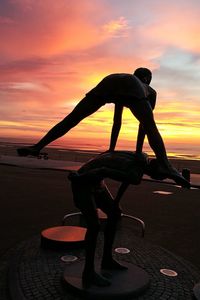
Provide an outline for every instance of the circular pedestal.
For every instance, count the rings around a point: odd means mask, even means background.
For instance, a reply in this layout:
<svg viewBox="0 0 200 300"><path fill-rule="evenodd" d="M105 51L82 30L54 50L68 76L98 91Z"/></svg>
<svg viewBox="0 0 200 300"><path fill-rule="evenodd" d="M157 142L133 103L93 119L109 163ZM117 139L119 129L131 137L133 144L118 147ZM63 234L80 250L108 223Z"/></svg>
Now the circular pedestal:
<svg viewBox="0 0 200 300"><path fill-rule="evenodd" d="M82 286L82 279L81 277L84 265L84 260L66 266L64 273L64 282L67 288L82 296L88 299L125 299L131 296L135 296L142 293L143 291L147 289L150 280L148 274L142 269L132 264L128 263L121 262L122 264L127 266L128 268L127 270L117 271L108 271L100 270L99 262L95 262L97 272L107 278L111 283L111 285L106 287L91 286L90 288L86 289Z"/></svg>
<svg viewBox="0 0 200 300"><path fill-rule="evenodd" d="M86 231L87 229L83 227L73 226L56 226L58 227L53 227L46 229L41 232L41 246L46 248L47 247L59 248L73 246L79 246L83 245L85 237Z"/></svg>

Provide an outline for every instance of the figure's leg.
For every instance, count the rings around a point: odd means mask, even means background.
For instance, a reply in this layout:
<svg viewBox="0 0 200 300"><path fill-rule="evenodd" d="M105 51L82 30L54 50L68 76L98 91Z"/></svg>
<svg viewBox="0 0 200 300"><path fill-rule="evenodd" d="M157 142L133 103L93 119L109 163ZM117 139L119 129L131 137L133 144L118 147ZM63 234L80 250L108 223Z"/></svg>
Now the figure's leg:
<svg viewBox="0 0 200 300"><path fill-rule="evenodd" d="M172 179L179 184L185 187L189 187L189 184L184 178L177 170L173 168L169 161L167 157L165 146L154 119L152 110L150 105L148 101L144 99L143 100L139 100L134 102L133 106L130 109L134 115L139 121L140 123L143 127L146 133L149 143L155 154L157 158L160 165L160 173L164 174L167 177Z"/></svg>
<svg viewBox="0 0 200 300"><path fill-rule="evenodd" d="M99 230L99 222L95 203L93 198L92 191L92 186L79 185L72 183L72 189L75 205L79 208L83 215L85 219L87 227L87 230L85 238L85 263L82 278L83 286L88 289L92 284L99 286L106 286L110 285L110 281L105 278L99 274L95 272L95 267L94 263L96 246L97 238Z"/></svg>
<svg viewBox="0 0 200 300"><path fill-rule="evenodd" d="M98 206L103 212L107 214L107 222L106 227L104 233L104 246L103 251L102 264L101 265L103 269L116 270L122 270L127 269L126 267L120 264L115 260L113 259L112 252L113 242L114 242L117 226L117 224L121 218L121 210L118 203L116 207L112 196L108 188L105 183L102 182L101 188L97 189L95 193L95 200Z"/></svg>
<svg viewBox="0 0 200 300"><path fill-rule="evenodd" d="M56 125L36 144L34 146L21 148L17 150L19 155L24 156L26 156L30 154L33 155L37 155L43 147L44 147L53 141L62 136L66 133L72 128L76 126L80 121L97 111L101 106L105 104L102 100L98 100L94 98L88 96L88 97L83 98L76 106L71 113L66 116L63 120Z"/></svg>

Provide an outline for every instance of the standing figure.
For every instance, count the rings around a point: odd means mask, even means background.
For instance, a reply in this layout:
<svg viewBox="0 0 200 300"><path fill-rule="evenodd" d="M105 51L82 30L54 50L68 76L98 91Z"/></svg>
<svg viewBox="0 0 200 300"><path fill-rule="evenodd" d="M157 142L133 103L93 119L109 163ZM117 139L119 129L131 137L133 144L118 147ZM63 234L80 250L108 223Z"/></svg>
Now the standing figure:
<svg viewBox="0 0 200 300"><path fill-rule="evenodd" d="M122 195L128 186L130 184L139 185L144 173L151 175L151 167L146 154L142 153L138 154L133 152L123 151L102 153L82 166L77 172L71 172L68 177L71 182L74 202L76 206L82 213L85 219L87 227L87 230L85 238L85 264L82 276L83 285L86 289L92 285L103 286L110 285L110 280L95 272L95 265L94 261L97 238L99 230L99 221L97 213L97 208L100 208L107 216L107 222L104 233L104 242L103 255L101 265L102 269L111 270L120 270L125 271L127 268L115 260L112 255L112 248L116 231L116 226L121 216L121 210L119 204ZM114 200L109 190L104 181L105 178L111 178L122 183ZM154 169L152 174L158 178L159 178L159 173Z"/></svg>
<svg viewBox="0 0 200 300"><path fill-rule="evenodd" d="M56 125L36 144L30 147L18 148L18 154L22 156L33 155L38 155L41 149L53 141L62 136L75 126L82 120L95 112L104 105L108 103L115 103L115 108L114 117L110 143L109 151L114 151L121 126L121 123L123 108L128 107L140 123L138 134L137 151L141 153L145 134L146 134L150 145L154 152L159 162L160 170L164 176L168 177L174 180L180 185L188 187L188 182L183 177L170 163L167 157L164 143L156 125L153 114L153 110L156 102L156 92L149 86L152 76L151 71L145 68L140 68L135 70L134 74L120 73L108 75L79 102L72 112Z"/></svg>

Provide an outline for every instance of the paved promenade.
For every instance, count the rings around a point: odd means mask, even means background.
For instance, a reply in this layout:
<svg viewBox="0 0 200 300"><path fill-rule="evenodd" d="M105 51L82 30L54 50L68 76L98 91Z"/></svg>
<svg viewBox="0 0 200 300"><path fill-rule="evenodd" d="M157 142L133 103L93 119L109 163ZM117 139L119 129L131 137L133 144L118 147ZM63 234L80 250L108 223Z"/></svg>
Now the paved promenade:
<svg viewBox="0 0 200 300"><path fill-rule="evenodd" d="M83 259L83 251L80 249L73 252L46 250L40 248L40 233L43 229L60 225L62 218L65 214L77 210L74 206L71 193L70 184L67 180L68 170L76 169L82 164L79 162L43 160L34 158L25 158L6 156L1 156L0 167L1 176L0 189L1 202L0 235L0 300L58 299L66 299L72 300L79 299L66 291L60 283L65 265L59 258L64 254L72 254L77 256L79 260ZM165 300L192 299L192 289L195 283L200 280L200 246L197 241L200 230L199 218L200 202L200 189L185 190L173 185L144 181L138 186L130 186L122 199L122 208L124 213L131 214L144 220L146 225L145 239L139 237L137 226L129 222L125 222L118 233L115 247L126 247L130 249L130 254L124 256L115 254L118 259L133 263L146 270L151 278L151 284L149 290L138 299ZM168 268L177 272L177 277L169 278L160 273L160 268ZM117 183L113 181L107 181L113 194L117 189ZM199 184L199 175L192 175L193 184ZM97 256L101 255L102 236L100 237ZM7 277L8 266L11 271Z"/></svg>

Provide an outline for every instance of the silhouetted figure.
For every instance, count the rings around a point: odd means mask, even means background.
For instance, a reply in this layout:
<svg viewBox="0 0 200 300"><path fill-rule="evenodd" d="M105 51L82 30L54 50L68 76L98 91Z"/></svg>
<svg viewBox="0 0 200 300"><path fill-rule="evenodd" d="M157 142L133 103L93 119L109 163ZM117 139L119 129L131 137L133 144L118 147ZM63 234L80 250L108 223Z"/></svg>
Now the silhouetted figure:
<svg viewBox="0 0 200 300"><path fill-rule="evenodd" d="M116 226L121 216L121 210L119 206L119 202L123 193L130 184L136 185L140 184L143 174L152 175L158 179L164 179L154 167L155 167L156 160L154 160L153 169L151 162L149 163L147 154L142 153L138 154L133 152L123 151L102 153L82 166L77 172L72 172L68 175L71 182L74 202L77 208L79 208L85 218L87 226L87 230L85 240L85 264L82 276L83 286L86 288L93 284L99 286L105 286L110 285L110 281L96 272L94 262L95 253L97 238L99 230L99 221L97 213L97 208L100 208L107 216L107 222L104 233L104 245L102 261L101 265L102 269L111 270L120 270L125 271L127 268L112 258L112 247L116 231ZM110 178L122 183L114 200L104 181L105 178Z"/></svg>
<svg viewBox="0 0 200 300"><path fill-rule="evenodd" d="M137 143L137 152L141 152L145 135L146 134L150 145L159 161L160 171L169 178L173 179L180 185L189 187L188 183L178 171L172 167L168 160L164 144L153 117L153 111L156 101L156 92L149 86L152 76L151 71L145 68L139 68L132 74L121 73L108 75L79 102L72 112L56 125L36 144L34 146L18 149L18 154L22 156L30 155L38 155L41 149L53 141L62 136L79 123L83 119L97 111L101 107L107 103L115 103L115 108L114 117L110 143L109 151L114 151L121 126L121 122L123 109L125 107L129 108L133 114L138 120L140 122Z"/></svg>

